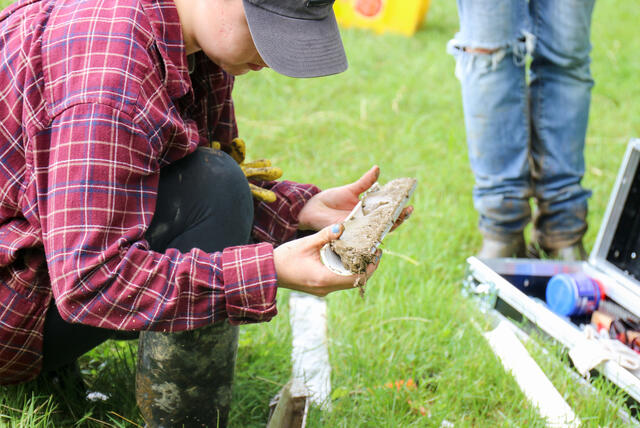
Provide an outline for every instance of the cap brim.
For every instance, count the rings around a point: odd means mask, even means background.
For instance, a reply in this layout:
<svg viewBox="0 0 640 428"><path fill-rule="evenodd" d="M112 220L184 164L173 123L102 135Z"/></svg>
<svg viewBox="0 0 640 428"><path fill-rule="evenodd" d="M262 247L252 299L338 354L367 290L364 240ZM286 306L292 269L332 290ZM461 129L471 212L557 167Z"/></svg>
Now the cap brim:
<svg viewBox="0 0 640 428"><path fill-rule="evenodd" d="M290 77L316 77L336 74L345 71L348 65L335 16L332 9L326 19L320 20L308 20L291 18L267 11L244 0L245 12L251 34L257 49L262 58L268 66L277 72Z"/></svg>

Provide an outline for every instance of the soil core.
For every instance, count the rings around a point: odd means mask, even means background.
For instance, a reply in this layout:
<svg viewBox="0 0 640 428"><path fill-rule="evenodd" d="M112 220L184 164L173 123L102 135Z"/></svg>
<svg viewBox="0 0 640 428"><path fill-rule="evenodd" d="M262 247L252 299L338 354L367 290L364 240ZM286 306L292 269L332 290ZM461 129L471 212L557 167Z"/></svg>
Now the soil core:
<svg viewBox="0 0 640 428"><path fill-rule="evenodd" d="M344 266L353 273L364 273L368 265L374 261L376 249L399 215L403 207L416 185L416 179L404 177L395 179L378 189L367 192L362 199L361 210L344 222L344 230L339 239L331 242L330 247L340 258Z"/></svg>

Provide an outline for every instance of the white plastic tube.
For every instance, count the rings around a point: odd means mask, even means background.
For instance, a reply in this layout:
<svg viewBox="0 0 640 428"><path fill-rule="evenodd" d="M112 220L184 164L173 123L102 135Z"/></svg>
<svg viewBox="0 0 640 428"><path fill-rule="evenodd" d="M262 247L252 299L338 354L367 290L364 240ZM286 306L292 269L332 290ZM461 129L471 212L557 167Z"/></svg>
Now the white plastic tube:
<svg viewBox="0 0 640 428"><path fill-rule="evenodd" d="M326 410L331 410L331 385L330 381L331 369L329 361L327 337L327 308L326 299L303 293L291 292L289 300L290 312L290 322L292 330L292 350L293 378L301 380L310 392L310 402Z"/></svg>
<svg viewBox="0 0 640 428"><path fill-rule="evenodd" d="M495 329L484 334L494 352L499 358L507 371L511 371L521 389L527 397L538 409L540 413L547 421L547 427L565 427L576 428L580 426L580 421L559 393L511 330L502 320Z"/></svg>

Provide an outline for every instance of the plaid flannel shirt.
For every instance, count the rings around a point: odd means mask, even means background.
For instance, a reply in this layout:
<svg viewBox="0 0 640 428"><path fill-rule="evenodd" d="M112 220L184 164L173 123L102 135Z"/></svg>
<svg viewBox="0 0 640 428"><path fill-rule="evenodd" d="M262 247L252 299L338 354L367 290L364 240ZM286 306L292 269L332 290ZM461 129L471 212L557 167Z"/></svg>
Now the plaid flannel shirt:
<svg viewBox="0 0 640 428"><path fill-rule="evenodd" d="M3 10L0 18L0 385L30 380L40 371L43 323L52 297L65 320L108 329L176 331L192 329L227 318L233 323L267 321L276 314L276 281L272 246L292 238L296 234L298 213L306 201L318 191L315 186L284 182L263 183L277 193L277 202L257 204L254 234L263 243L229 248L214 254L195 249L185 254L171 248L162 254L151 251L144 237L154 212L160 168L181 158L213 140L228 144L237 133L231 94L234 79L200 53L195 55L195 69L189 74L178 15L172 0L21 0Z"/></svg>

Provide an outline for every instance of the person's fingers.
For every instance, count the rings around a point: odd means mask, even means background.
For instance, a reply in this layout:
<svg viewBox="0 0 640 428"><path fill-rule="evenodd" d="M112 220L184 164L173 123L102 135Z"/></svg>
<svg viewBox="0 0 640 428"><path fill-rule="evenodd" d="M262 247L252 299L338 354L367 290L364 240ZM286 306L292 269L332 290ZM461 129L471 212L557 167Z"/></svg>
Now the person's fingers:
<svg viewBox="0 0 640 428"><path fill-rule="evenodd" d="M414 210L414 206L406 206L402 211L394 223L390 231L393 231L398 227L405 221L410 217Z"/></svg>
<svg viewBox="0 0 640 428"><path fill-rule="evenodd" d="M230 146L230 150L229 154L238 164L242 164L244 162L246 155L246 145L243 139L237 137L232 140Z"/></svg>
<svg viewBox="0 0 640 428"><path fill-rule="evenodd" d="M254 198L260 201L268 203L272 203L276 201L277 195L272 191L255 185L249 182L249 187Z"/></svg>
<svg viewBox="0 0 640 428"><path fill-rule="evenodd" d="M249 162L243 162L241 166L243 169L248 168L259 168L272 167L272 164L270 160L266 159L259 159Z"/></svg>
<svg viewBox="0 0 640 428"><path fill-rule="evenodd" d="M359 195L370 188L378 179L380 172L379 166L375 165L369 170L365 173L357 180L349 185L354 193Z"/></svg>
<svg viewBox="0 0 640 428"><path fill-rule="evenodd" d="M376 254L376 256L373 262L368 265L366 269L366 273L365 273L367 278L371 276L375 271L378 267L381 260L382 254L383 254L381 249L377 249Z"/></svg>
<svg viewBox="0 0 640 428"><path fill-rule="evenodd" d="M344 224L335 224L325 228L321 230L313 236L318 240L317 243L318 247L322 247L326 244L339 238L342 233L344 229Z"/></svg>
<svg viewBox="0 0 640 428"><path fill-rule="evenodd" d="M240 166L247 179L251 179L263 181L271 181L279 179L283 174L282 168L269 166L261 167L249 167L245 164Z"/></svg>

